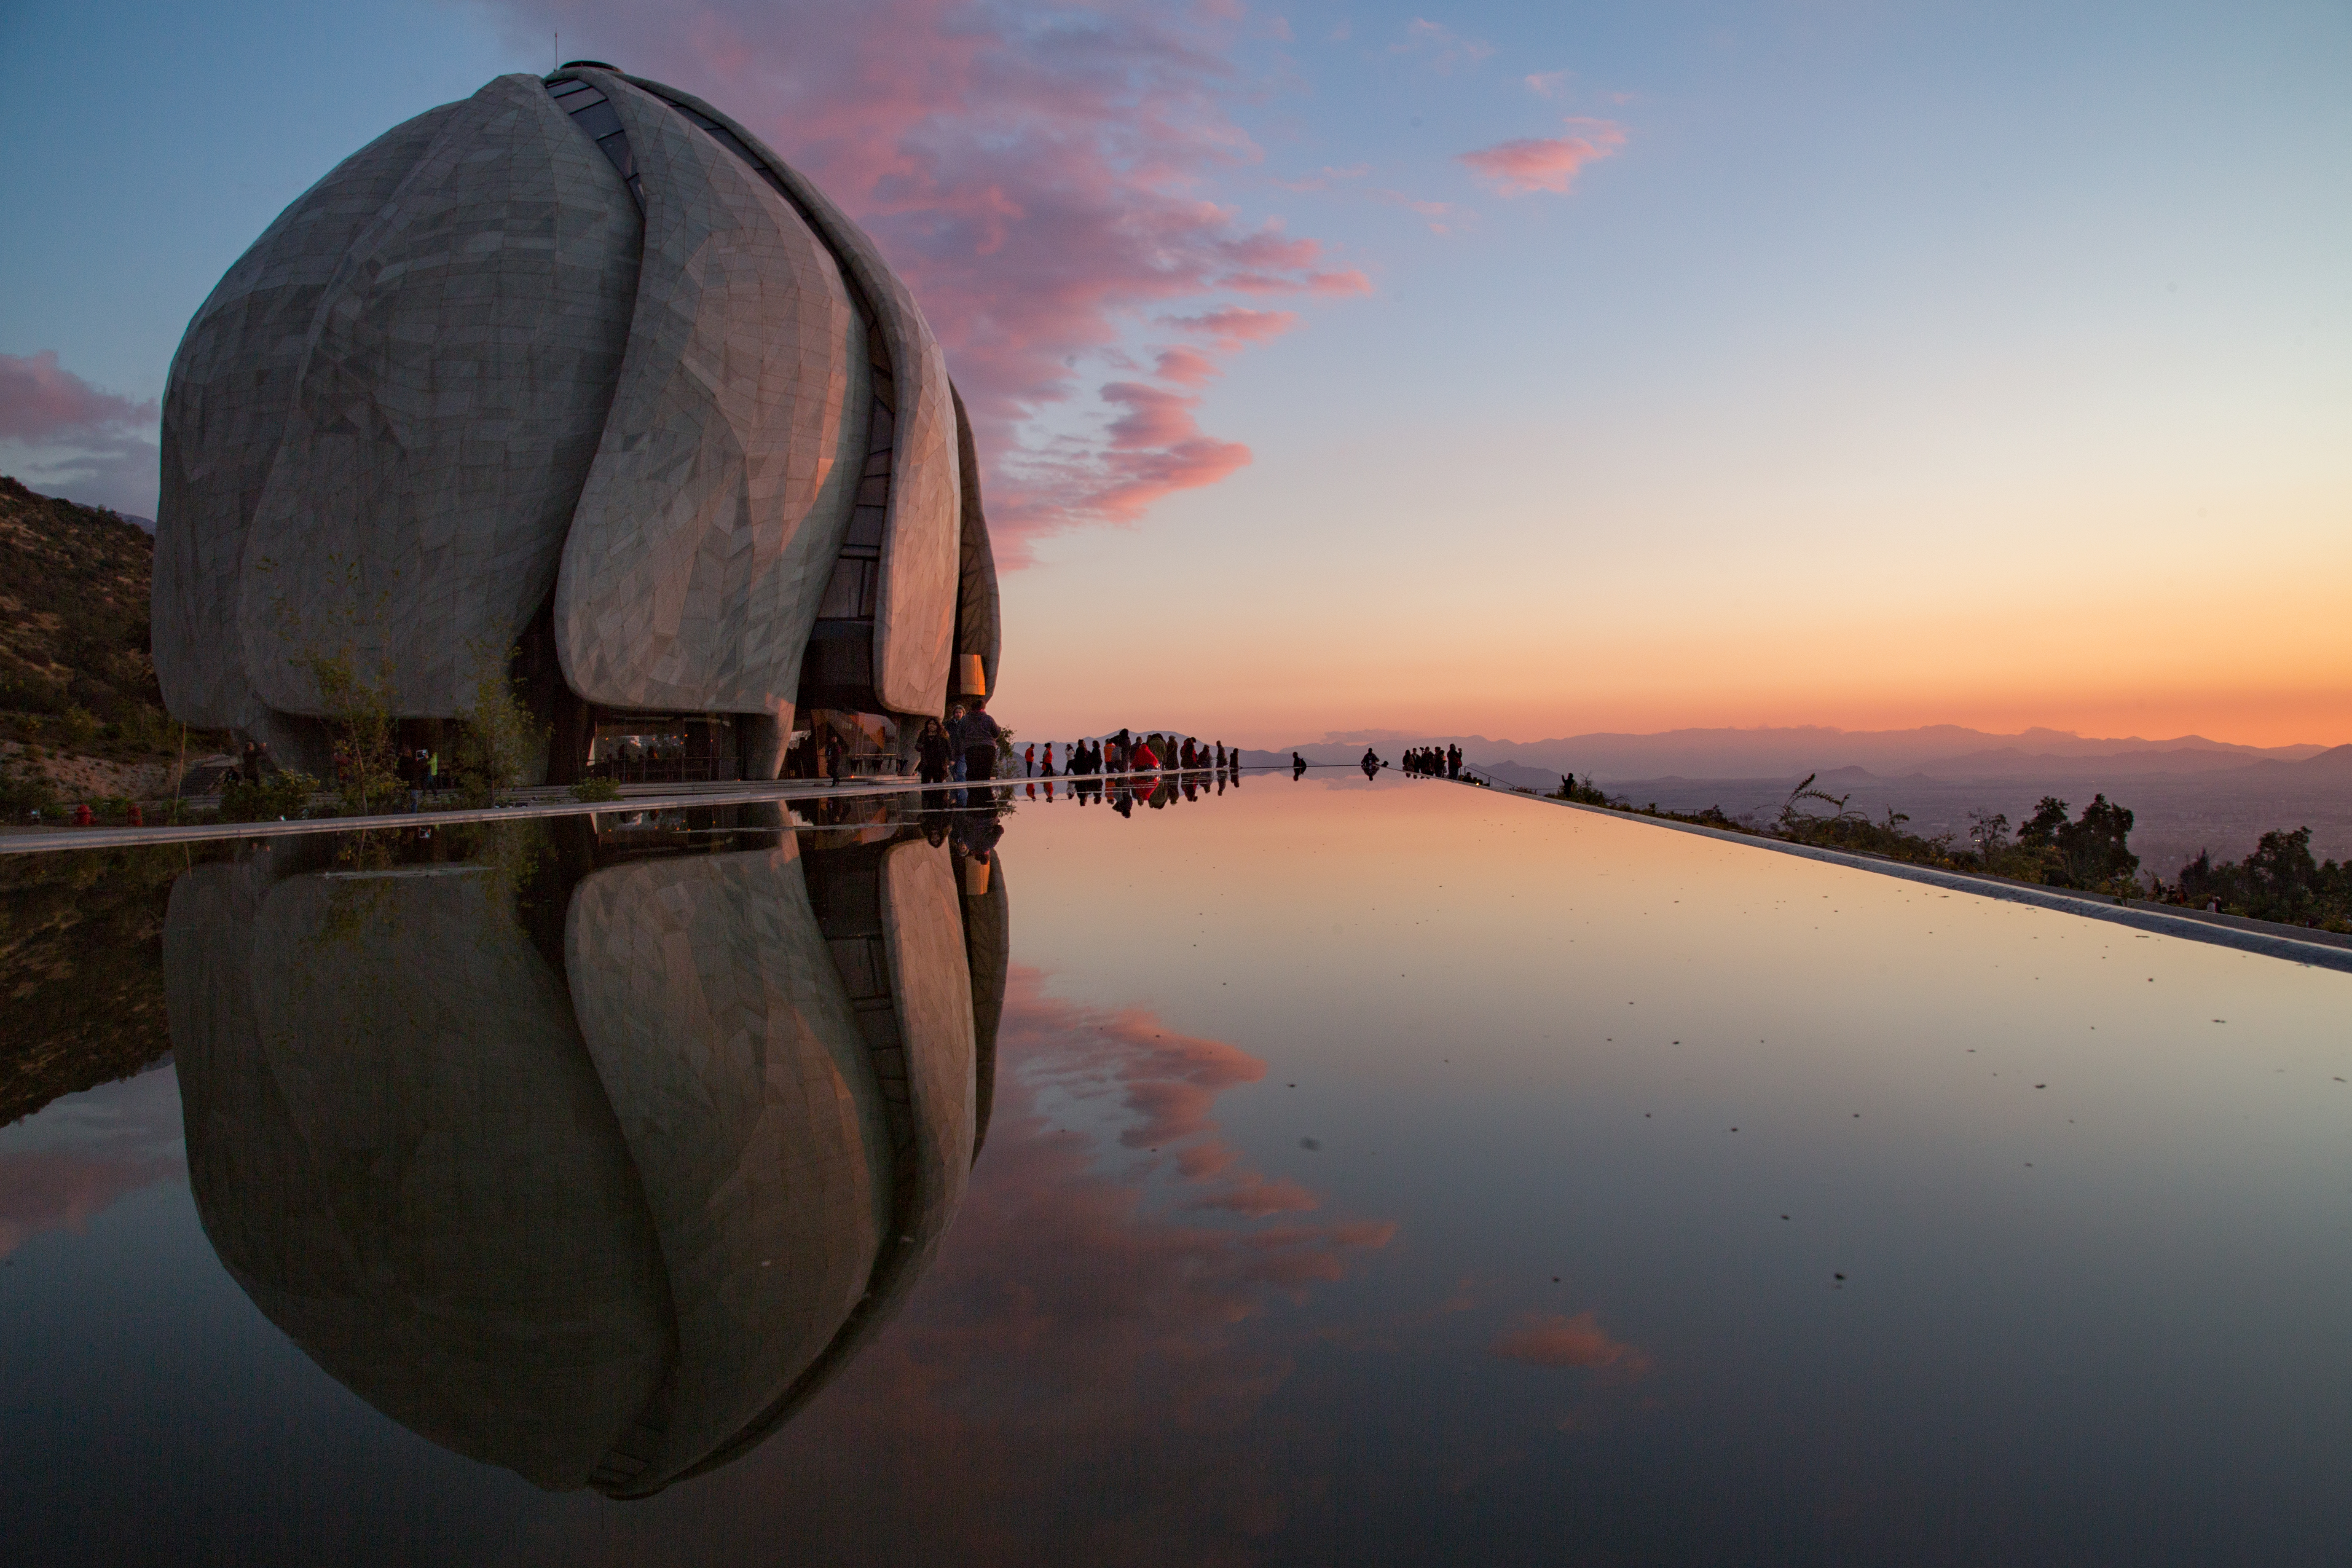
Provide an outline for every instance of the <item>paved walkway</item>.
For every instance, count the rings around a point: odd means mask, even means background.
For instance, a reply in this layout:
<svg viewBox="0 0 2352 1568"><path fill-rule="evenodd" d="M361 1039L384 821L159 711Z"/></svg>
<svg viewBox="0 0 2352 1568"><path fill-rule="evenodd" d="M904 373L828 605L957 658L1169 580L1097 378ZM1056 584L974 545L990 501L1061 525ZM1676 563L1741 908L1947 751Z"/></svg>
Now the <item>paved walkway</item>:
<svg viewBox="0 0 2352 1568"><path fill-rule="evenodd" d="M625 786L618 800L583 803L561 787L512 791L512 803L490 807L236 823L208 822L171 826L10 827L0 831L0 855L137 847L229 838L247 839L294 835L423 827L451 824L768 803L793 804L890 795L925 791L1002 787L1043 782L1055 783L1180 776L1177 769L1161 773L1056 774L1051 781L1003 775L982 784L928 784L905 776L852 780L837 784L802 780L709 784ZM1207 777L1214 769L1193 769L1189 773Z"/></svg>

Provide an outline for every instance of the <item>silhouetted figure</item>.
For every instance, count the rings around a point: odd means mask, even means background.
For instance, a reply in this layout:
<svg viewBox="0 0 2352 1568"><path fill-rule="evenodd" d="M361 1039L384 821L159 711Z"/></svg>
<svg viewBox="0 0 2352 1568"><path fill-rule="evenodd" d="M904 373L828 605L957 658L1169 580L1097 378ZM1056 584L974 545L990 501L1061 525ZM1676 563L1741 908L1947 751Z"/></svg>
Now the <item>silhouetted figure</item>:
<svg viewBox="0 0 2352 1568"><path fill-rule="evenodd" d="M1447 776L1452 779L1459 779L1463 762L1463 753L1457 742L1450 746L1447 752Z"/></svg>
<svg viewBox="0 0 2352 1568"><path fill-rule="evenodd" d="M1292 769L1294 781L1302 776L1308 766L1301 754L1294 751L1292 758Z"/></svg>
<svg viewBox="0 0 2352 1568"><path fill-rule="evenodd" d="M927 718L918 738L919 773L919 781L927 785L946 783L951 763L951 746L946 731L939 718Z"/></svg>
<svg viewBox="0 0 2352 1568"><path fill-rule="evenodd" d="M998 740L1000 726L984 710L982 698L975 697L969 700L961 734L965 761L965 776L969 782L987 781L993 777L999 749Z"/></svg>
<svg viewBox="0 0 2352 1568"><path fill-rule="evenodd" d="M1368 779L1374 778L1384 763L1369 746L1360 763Z"/></svg>

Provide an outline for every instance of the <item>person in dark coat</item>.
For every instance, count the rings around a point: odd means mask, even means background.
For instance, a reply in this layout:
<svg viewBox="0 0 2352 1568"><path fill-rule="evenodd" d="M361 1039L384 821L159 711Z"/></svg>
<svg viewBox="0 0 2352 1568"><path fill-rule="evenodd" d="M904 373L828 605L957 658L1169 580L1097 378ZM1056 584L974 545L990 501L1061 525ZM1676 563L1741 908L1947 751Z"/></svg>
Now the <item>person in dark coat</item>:
<svg viewBox="0 0 2352 1568"><path fill-rule="evenodd" d="M946 783L950 766L950 743L941 721L936 718L928 718L918 738L919 778L925 784L937 784Z"/></svg>
<svg viewBox="0 0 2352 1568"><path fill-rule="evenodd" d="M965 778L972 783L993 778L999 752L998 738L1000 726L984 710L982 698L973 697L969 701L961 736L965 760Z"/></svg>

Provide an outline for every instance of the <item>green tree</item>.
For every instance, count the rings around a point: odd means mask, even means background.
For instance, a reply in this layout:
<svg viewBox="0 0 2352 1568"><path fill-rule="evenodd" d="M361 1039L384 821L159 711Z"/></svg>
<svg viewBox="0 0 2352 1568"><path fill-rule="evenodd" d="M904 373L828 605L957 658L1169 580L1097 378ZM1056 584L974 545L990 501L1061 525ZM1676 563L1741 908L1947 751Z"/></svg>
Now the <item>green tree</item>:
<svg viewBox="0 0 2352 1568"><path fill-rule="evenodd" d="M2074 886L2087 889L2104 889L2128 881L2136 884L2140 858L2128 849L2127 839L2135 823L2133 811L2107 802L2102 795L2095 795L2093 803L2084 807L2078 820L2064 824L2063 803L2059 805L2061 823L2051 835L2063 860L2066 872Z"/></svg>
<svg viewBox="0 0 2352 1568"><path fill-rule="evenodd" d="M496 805L500 791L517 784L547 743L550 731L534 720L510 672L520 648L470 641L467 646L472 660L472 678L459 757L461 775L467 795Z"/></svg>
<svg viewBox="0 0 2352 1568"><path fill-rule="evenodd" d="M335 780L344 812L362 815L387 805L400 794L394 715L394 668L388 657L369 667L362 662L357 646L383 623L390 590L367 598L363 574L358 565L331 556L330 568L341 575L345 592L319 624L305 623L285 595L272 596L271 616L293 651L288 661L312 679L335 752ZM265 574L275 572L275 563L265 558L255 569Z"/></svg>

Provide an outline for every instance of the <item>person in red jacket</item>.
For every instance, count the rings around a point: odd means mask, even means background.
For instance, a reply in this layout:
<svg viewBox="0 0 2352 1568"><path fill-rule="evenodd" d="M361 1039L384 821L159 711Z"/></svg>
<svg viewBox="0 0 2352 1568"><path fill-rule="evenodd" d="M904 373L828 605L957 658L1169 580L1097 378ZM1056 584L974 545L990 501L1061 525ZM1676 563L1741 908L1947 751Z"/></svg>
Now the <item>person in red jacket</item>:
<svg viewBox="0 0 2352 1568"><path fill-rule="evenodd" d="M1135 772L1157 771L1160 765L1158 756L1150 745L1149 739L1138 741L1131 752L1129 763L1129 771Z"/></svg>

